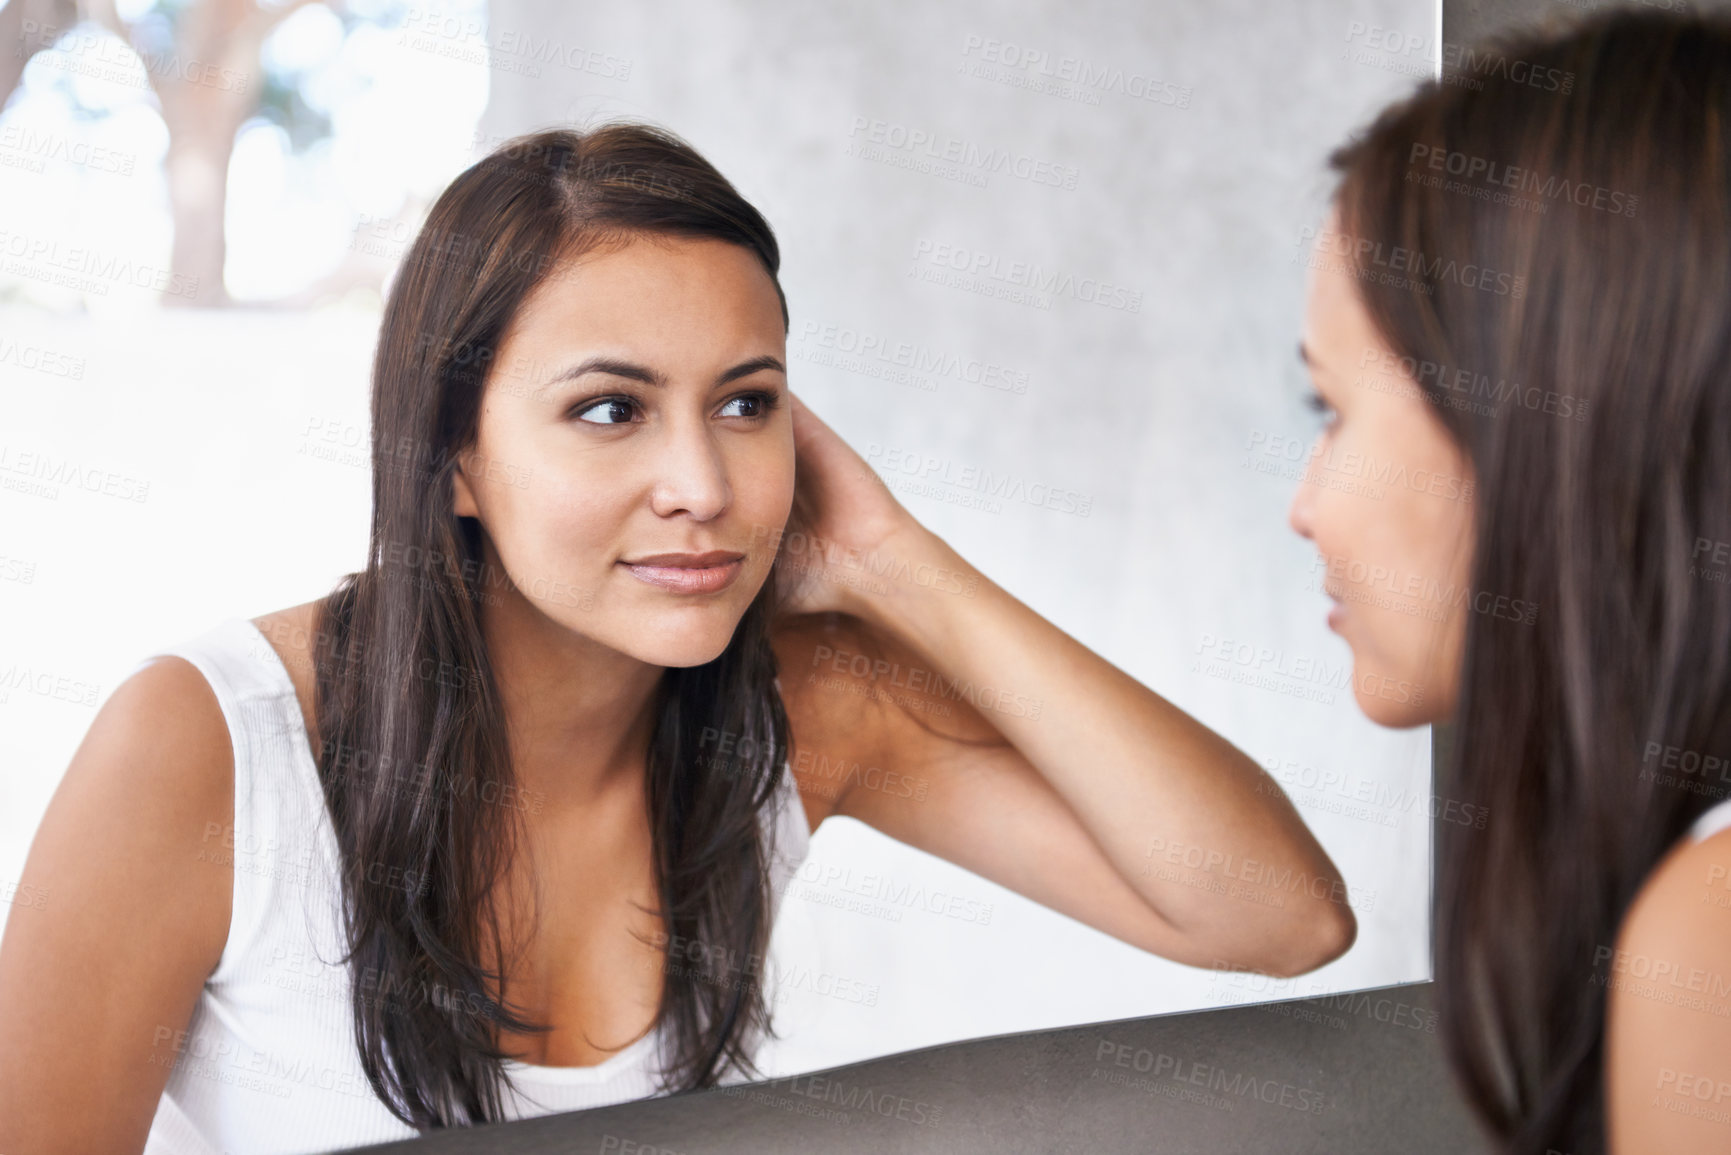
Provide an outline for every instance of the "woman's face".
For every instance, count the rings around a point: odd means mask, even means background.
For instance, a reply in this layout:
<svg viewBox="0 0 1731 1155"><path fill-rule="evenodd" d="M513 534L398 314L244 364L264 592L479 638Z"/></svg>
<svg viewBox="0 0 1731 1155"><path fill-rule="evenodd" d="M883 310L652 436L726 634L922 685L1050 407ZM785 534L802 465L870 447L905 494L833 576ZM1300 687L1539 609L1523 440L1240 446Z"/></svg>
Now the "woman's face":
<svg viewBox="0 0 1731 1155"><path fill-rule="evenodd" d="M1319 549L1318 572L1333 603L1327 622L1353 650L1355 699L1368 718L1385 726L1404 727L1449 719L1454 712L1466 615L1474 610L1468 579L1472 546L1472 480L1469 463L1397 357L1381 339L1361 301L1349 260L1320 252L1311 269L1302 348L1314 386L1328 415L1290 508L1290 525ZM1324 237L1338 234L1338 219L1331 219Z"/></svg>
<svg viewBox="0 0 1731 1155"><path fill-rule="evenodd" d="M778 535L791 510L795 472L783 320L775 285L755 254L741 246L714 240L639 235L560 266L527 298L500 345L486 379L476 439L455 477L454 511L482 523L488 564L510 576L505 597L522 600L558 625L651 665L685 667L710 661L722 652L771 569Z"/></svg>

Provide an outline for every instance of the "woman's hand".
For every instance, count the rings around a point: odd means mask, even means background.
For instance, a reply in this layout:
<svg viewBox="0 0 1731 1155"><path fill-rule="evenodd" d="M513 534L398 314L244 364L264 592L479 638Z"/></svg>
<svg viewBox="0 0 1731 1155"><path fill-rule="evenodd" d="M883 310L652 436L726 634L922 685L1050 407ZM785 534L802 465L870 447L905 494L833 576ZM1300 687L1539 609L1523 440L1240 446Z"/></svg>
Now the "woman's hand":
<svg viewBox="0 0 1731 1155"><path fill-rule="evenodd" d="M777 564L784 611L790 615L835 611L859 614L872 594L887 589L899 569L895 542L922 528L859 454L790 391L796 458L796 484L793 511L781 540Z"/></svg>

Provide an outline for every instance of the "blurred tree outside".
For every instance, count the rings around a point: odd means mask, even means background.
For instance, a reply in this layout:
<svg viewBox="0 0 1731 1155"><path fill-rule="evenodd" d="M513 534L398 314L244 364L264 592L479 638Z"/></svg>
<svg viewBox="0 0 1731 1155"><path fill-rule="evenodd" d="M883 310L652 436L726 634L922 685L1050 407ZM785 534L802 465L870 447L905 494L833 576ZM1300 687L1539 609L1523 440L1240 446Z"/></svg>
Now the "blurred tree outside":
<svg viewBox="0 0 1731 1155"><path fill-rule="evenodd" d="M15 51L0 56L0 108L19 87L31 58L50 49L87 56L92 66L81 71L96 74L95 62L113 67L129 48L142 67L168 135L164 172L173 230L168 282L195 290L161 293L161 304L221 307L237 304L225 283L231 166L238 133L259 118L280 128L297 155L331 135L331 110L307 98L307 86L322 63L266 50L272 35L303 10L323 8L340 23L343 41L362 28L381 29L401 23L406 9L400 0L287 0L272 6L248 0L11 0L0 11L0 42L11 41ZM275 299L245 303L304 308L363 284L378 290L394 261L373 247L352 243L343 262L313 283ZM397 211L396 225L417 223L427 201L410 190ZM76 84L61 85L68 100L78 103ZM85 108L86 117L100 116L104 110Z"/></svg>

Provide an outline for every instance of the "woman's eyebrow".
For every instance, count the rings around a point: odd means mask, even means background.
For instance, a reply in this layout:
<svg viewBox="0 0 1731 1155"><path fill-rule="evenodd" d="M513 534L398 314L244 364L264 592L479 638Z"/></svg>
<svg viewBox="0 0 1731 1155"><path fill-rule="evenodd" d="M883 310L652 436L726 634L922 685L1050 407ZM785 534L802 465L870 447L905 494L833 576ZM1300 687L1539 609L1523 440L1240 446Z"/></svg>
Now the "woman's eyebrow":
<svg viewBox="0 0 1731 1155"><path fill-rule="evenodd" d="M766 355L740 363L726 371L715 382L716 386L724 385L732 381L766 369L786 373L785 366L777 357Z"/></svg>
<svg viewBox="0 0 1731 1155"><path fill-rule="evenodd" d="M665 376L648 367L610 357L593 357L560 372L546 382L542 389L595 372L641 381L648 385L661 386L666 384Z"/></svg>
<svg viewBox="0 0 1731 1155"><path fill-rule="evenodd" d="M649 385L660 387L667 385L667 377L649 367L611 357L598 356L590 358L555 375L536 391L538 394L560 383L579 378L590 373L600 373L639 381ZM763 370L786 372L783 362L774 356L766 355L743 362L728 369L716 379L716 387Z"/></svg>

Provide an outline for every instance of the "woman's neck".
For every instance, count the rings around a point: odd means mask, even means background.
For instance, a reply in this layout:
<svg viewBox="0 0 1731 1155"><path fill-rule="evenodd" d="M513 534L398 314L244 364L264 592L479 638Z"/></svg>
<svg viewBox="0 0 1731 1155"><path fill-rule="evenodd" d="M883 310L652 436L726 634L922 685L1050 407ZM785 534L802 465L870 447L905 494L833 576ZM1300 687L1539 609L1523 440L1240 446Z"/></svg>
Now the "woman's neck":
<svg viewBox="0 0 1731 1155"><path fill-rule="evenodd" d="M535 812L567 813L591 808L625 788L638 788L645 770L645 757L654 723L653 708L664 668L650 665L559 626L515 592L482 603L482 629L490 663L498 685L516 783L527 798L540 800Z"/></svg>

